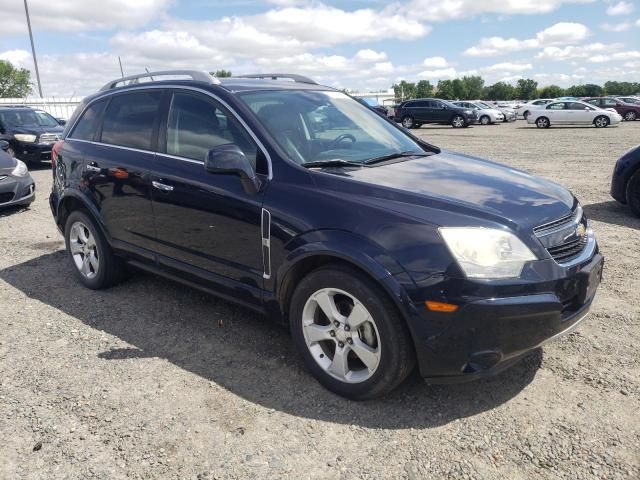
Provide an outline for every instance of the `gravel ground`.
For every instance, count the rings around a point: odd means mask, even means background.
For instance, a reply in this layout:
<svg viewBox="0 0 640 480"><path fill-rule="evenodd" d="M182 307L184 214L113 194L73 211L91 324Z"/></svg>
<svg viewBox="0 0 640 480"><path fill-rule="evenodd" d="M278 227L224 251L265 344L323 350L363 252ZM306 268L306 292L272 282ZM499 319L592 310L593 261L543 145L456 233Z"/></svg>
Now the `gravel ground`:
<svg viewBox="0 0 640 480"><path fill-rule="evenodd" d="M548 345L508 371L491 379L455 386L427 386L416 376L385 399L361 403L347 401L325 391L304 369L285 330L245 310L177 284L140 273L116 288L98 293L81 287L74 279L47 204L51 173L44 167L34 172L40 194L30 209L0 212L0 478L189 478L194 479L303 478L620 479L640 479L640 275L640 221L608 197L610 175L616 158L640 140L640 122L599 130L591 128L554 128L542 131L519 123L457 130L446 127L422 127L417 134L443 147L486 157L553 179L571 188L584 204L607 260L603 282L590 317L577 332Z"/></svg>

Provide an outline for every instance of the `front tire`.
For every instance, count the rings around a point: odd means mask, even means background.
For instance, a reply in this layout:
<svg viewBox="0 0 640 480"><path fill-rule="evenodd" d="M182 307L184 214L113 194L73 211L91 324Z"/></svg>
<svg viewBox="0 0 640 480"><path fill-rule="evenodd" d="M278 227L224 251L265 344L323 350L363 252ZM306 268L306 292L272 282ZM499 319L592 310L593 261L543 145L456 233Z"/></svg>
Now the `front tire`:
<svg viewBox="0 0 640 480"><path fill-rule="evenodd" d="M523 118L526 120L527 120L529 115L530 115L530 112L529 111L525 111L523 114Z"/></svg>
<svg viewBox="0 0 640 480"><path fill-rule="evenodd" d="M636 216L640 217L640 169L630 178L627 184L626 192L626 196L627 204Z"/></svg>
<svg viewBox="0 0 640 480"><path fill-rule="evenodd" d="M382 396L397 387L410 373L415 363L415 352L406 324L385 292L367 276L352 268L337 265L322 268L312 272L300 282L292 297L290 312L290 325L293 338L309 370L324 387L339 395L356 400L362 400Z"/></svg>
<svg viewBox="0 0 640 480"><path fill-rule="evenodd" d="M490 124L491 122L489 116L485 115L481 117L480 120L481 125L485 125L485 126Z"/></svg>
<svg viewBox="0 0 640 480"><path fill-rule="evenodd" d="M121 260L114 255L102 232L91 217L82 210L72 211L66 221L65 228L65 241L67 253L76 274L83 285L93 290L109 288L122 278L124 267Z"/></svg>
<svg viewBox="0 0 640 480"><path fill-rule="evenodd" d="M637 113L633 111L628 111L630 112L626 112L624 116L625 121L632 121L636 120L637 116Z"/></svg>
<svg viewBox="0 0 640 480"><path fill-rule="evenodd" d="M413 117L407 115L403 117L401 121L403 127L409 129L415 128L414 127L414 121Z"/></svg>
<svg viewBox="0 0 640 480"><path fill-rule="evenodd" d="M550 126L550 121L545 117L541 117L536 120L536 124L537 128L549 128Z"/></svg>
<svg viewBox="0 0 640 480"><path fill-rule="evenodd" d="M456 115L451 119L451 124L453 128L461 128L465 126L466 122L464 118L460 115Z"/></svg>
<svg viewBox="0 0 640 480"><path fill-rule="evenodd" d="M594 124L596 128L606 128L609 124L609 118L605 116L599 116L594 119Z"/></svg>

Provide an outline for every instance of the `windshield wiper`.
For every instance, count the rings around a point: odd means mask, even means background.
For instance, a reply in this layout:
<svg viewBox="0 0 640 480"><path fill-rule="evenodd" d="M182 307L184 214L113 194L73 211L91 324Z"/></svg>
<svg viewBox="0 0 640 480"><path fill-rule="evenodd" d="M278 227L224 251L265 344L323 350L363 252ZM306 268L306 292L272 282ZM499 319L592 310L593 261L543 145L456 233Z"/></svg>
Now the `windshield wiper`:
<svg viewBox="0 0 640 480"><path fill-rule="evenodd" d="M315 168L330 167L337 166L335 167L346 166L354 166L361 167L363 166L361 162L354 162L341 159L332 159L330 160L322 160L307 162L302 164L303 167L308 168Z"/></svg>
<svg viewBox="0 0 640 480"><path fill-rule="evenodd" d="M403 152L397 152L377 157L372 158L365 161L364 160L364 164L368 165L398 158L407 157L411 157L415 156L420 157L428 156L428 153L424 153L409 151Z"/></svg>

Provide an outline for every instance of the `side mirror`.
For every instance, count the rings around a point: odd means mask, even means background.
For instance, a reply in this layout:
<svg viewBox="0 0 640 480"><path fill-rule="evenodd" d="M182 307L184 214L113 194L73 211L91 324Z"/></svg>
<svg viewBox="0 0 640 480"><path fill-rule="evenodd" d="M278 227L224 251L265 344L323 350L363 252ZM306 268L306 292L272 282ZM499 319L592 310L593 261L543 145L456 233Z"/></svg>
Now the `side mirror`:
<svg viewBox="0 0 640 480"><path fill-rule="evenodd" d="M58 124L61 126L66 126L67 122L66 120L62 119L57 119Z"/></svg>
<svg viewBox="0 0 640 480"><path fill-rule="evenodd" d="M6 151L9 147L10 146L8 142L3 140L0 140L0 150L5 151Z"/></svg>
<svg viewBox="0 0 640 480"><path fill-rule="evenodd" d="M249 160L241 149L236 144L224 144L213 148L208 151L204 166L207 172L215 174L220 174L235 175L239 176L242 184L247 193L257 193L261 185Z"/></svg>

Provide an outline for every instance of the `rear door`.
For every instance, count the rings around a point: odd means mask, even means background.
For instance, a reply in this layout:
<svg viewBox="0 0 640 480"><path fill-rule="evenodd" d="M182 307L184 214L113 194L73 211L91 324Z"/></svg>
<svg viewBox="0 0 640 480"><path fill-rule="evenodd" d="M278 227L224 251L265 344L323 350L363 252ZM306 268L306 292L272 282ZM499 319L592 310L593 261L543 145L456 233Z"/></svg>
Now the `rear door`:
<svg viewBox="0 0 640 480"><path fill-rule="evenodd" d="M538 117L543 115L548 117L551 124L563 124L569 122L565 102L555 102L551 103L544 108L544 115L541 111L536 112L536 116Z"/></svg>
<svg viewBox="0 0 640 480"><path fill-rule="evenodd" d="M431 121L440 122L447 122L452 113L446 108L444 103L437 100L429 100L430 114L433 120Z"/></svg>
<svg viewBox="0 0 640 480"><path fill-rule="evenodd" d="M84 177L87 191L93 198L116 247L152 259L155 233L152 211L149 171L152 165L157 141L157 131L161 116L160 111L163 92L157 89L149 89L113 95L109 100L102 117L101 126L96 135L96 141L89 143L85 151Z"/></svg>
<svg viewBox="0 0 640 480"><path fill-rule="evenodd" d="M259 174L267 172L266 160L251 136L241 123L222 103L207 95L185 90L174 90L172 94L168 114L161 128L159 152L156 158L151 180L153 187L153 208L157 230L159 261L166 269L173 269L198 281L204 280L209 284L214 283L221 294L240 299L246 303L261 304L261 292L264 272L261 227L263 192L246 192L238 175L208 173L204 167L204 160L209 149L222 144L235 144L241 148Z"/></svg>
<svg viewBox="0 0 640 480"><path fill-rule="evenodd" d="M567 104L567 115L568 123L579 124L589 124L593 122L594 117L594 110L592 110L584 104L576 102L571 102Z"/></svg>

